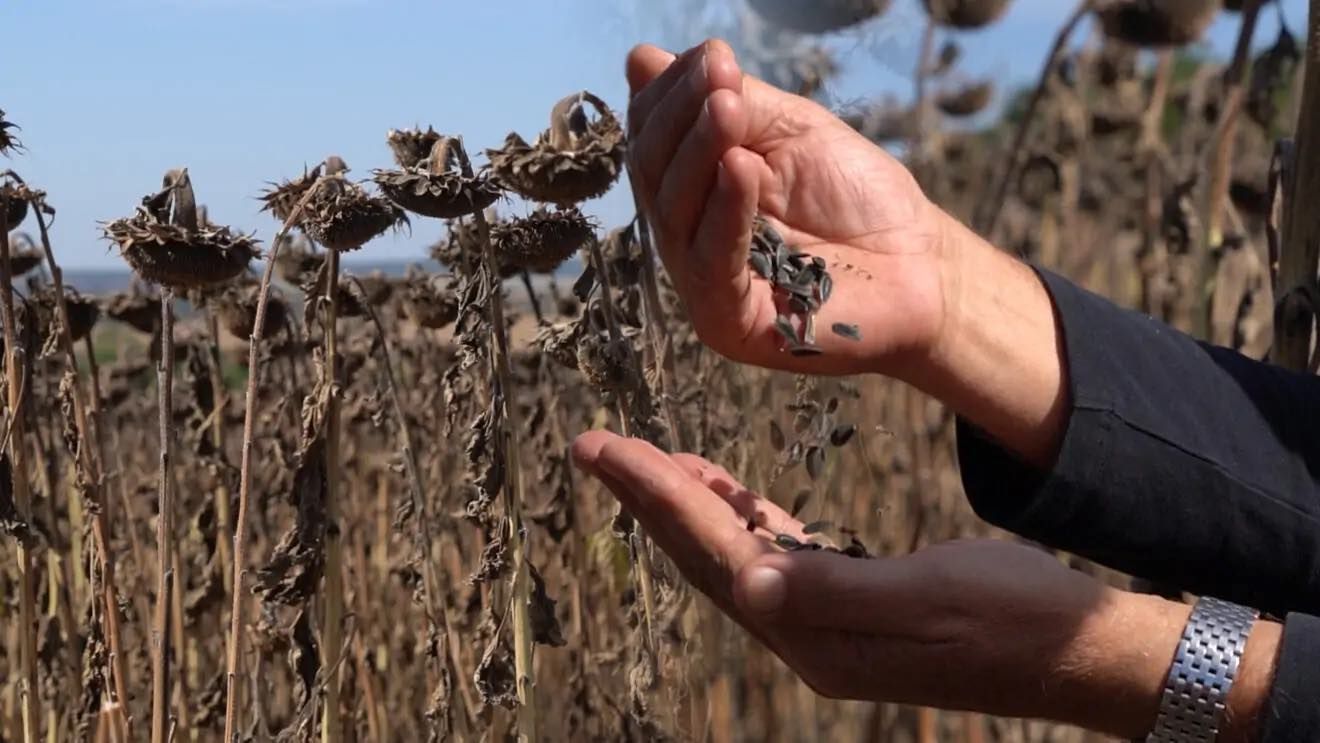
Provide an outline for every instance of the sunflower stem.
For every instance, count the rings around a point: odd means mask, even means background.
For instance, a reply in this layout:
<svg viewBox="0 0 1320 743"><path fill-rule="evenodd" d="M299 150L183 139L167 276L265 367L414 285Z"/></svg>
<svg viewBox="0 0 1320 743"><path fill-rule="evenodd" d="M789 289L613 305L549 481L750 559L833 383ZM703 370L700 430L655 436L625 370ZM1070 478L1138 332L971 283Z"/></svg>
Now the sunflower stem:
<svg viewBox="0 0 1320 743"><path fill-rule="evenodd" d="M9 450L13 495L19 518L26 524L33 524L26 464L23 405L25 400L25 351L19 344L16 328L10 259L10 247L7 230L0 229L0 288L4 342L7 353L5 363L8 384ZM17 540L20 601L21 680L18 687L20 700L23 737L24 743L37 743L40 725L39 690L37 678L34 559L26 537ZM0 216L8 213L8 199L0 195Z"/></svg>
<svg viewBox="0 0 1320 743"><path fill-rule="evenodd" d="M86 482L82 483L83 493L74 493L71 498L87 497L96 510L92 515L92 532L101 570L101 588L104 605L103 630L109 646L109 661L114 690L114 698L123 714L111 716L117 723L119 738L126 740L131 737L132 720L128 706L127 677L124 666L125 655L122 649L114 557L111 551L111 540L102 487L102 461L95 444L100 438L95 419L89 416L81 385L74 383L72 393L75 423L78 437L78 457ZM78 367L64 291L62 270L55 259L43 210L44 202L32 204L45 257L55 291L57 317L60 325L59 341L68 373L76 376Z"/></svg>
<svg viewBox="0 0 1320 743"><path fill-rule="evenodd" d="M493 357L495 391L493 395L500 408L499 434L504 444L506 475L503 491L510 530L510 551L515 573L511 583L516 687L520 708L517 717L517 735L520 743L538 742L537 723L536 688L533 665L534 644L530 618L531 583L521 509L525 500L520 466L519 423L516 403L512 398L515 391L510 361L498 260L491 238L490 226L484 213L479 210L473 214L483 250L484 281L488 282L488 306ZM473 177L471 162L460 139L457 143L457 154L464 177Z"/></svg>
<svg viewBox="0 0 1320 743"><path fill-rule="evenodd" d="M289 231L299 222L306 205L324 178L315 182L295 205L274 237L259 288L256 314L249 340L249 358L242 446L241 450L239 500L233 535L233 552L230 624L226 658L226 705L224 742L233 743L238 739L238 669L243 632L243 583L246 560L247 515L250 498L252 454L255 431L257 396L263 364L260 350L264 338L266 314L271 285L279 252Z"/></svg>
<svg viewBox="0 0 1320 743"><path fill-rule="evenodd" d="M172 397L173 365L174 361L172 291L169 287L161 286L161 322L160 357L157 368L159 434L159 475L156 529L157 545L157 584L151 641L152 649L152 716L151 743L168 743L170 671L170 599L173 577L173 492L171 471Z"/></svg>
<svg viewBox="0 0 1320 743"><path fill-rule="evenodd" d="M339 714L340 698L340 655L343 651L342 626L344 606L342 568L342 539L339 531L340 451L340 419L337 329L337 299L339 292L339 251L327 250L328 276L326 287L324 338L325 348L325 371L330 385L326 413L326 466L325 511L326 523L324 581L325 598L322 631L322 667L331 669L325 683L322 729L322 743L339 743L342 739L341 719Z"/></svg>

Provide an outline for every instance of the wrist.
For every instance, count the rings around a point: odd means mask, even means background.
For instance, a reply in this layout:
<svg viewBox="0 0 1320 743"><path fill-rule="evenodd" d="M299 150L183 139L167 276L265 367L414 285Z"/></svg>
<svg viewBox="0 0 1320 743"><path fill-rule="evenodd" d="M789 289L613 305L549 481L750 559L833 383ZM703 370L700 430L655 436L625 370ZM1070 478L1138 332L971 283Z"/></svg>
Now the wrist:
<svg viewBox="0 0 1320 743"><path fill-rule="evenodd" d="M1010 450L1036 465L1049 466L1056 454L1066 420L1067 394L1063 339L1052 301L1038 275L1022 262L998 250L946 213L937 210L939 223L937 261L943 304L941 319L928 343L904 363L896 376L946 403Z"/></svg>
<svg viewBox="0 0 1320 743"><path fill-rule="evenodd" d="M1173 660L1193 606L1160 598L1110 589L1107 597L1083 624L1073 653L1058 664L1062 692L1056 701L1057 707L1047 712L1050 717L1131 740L1142 740L1153 728ZM1276 656L1281 636L1281 624L1257 620L1249 634L1235 681L1228 697L1225 718L1217 740L1221 743L1249 743L1255 740L1259 720L1272 684Z"/></svg>

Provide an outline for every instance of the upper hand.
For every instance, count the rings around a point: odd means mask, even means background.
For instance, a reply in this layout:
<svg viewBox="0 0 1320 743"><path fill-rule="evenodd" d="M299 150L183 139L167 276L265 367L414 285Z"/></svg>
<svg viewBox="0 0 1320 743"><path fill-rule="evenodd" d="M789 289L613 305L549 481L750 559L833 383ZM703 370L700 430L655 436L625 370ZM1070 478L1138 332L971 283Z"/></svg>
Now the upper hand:
<svg viewBox="0 0 1320 743"><path fill-rule="evenodd" d="M658 240L659 251L700 337L717 351L736 360L772 367L823 373L886 371L931 350L943 325L946 292L939 266L947 217L927 200L909 173L898 162L817 103L781 91L742 73L728 45L712 40L677 57L653 46L639 46L628 56L627 75L633 93L629 113L629 165L634 187ZM768 216L790 245L827 260L836 291L818 315L817 342L826 354L807 361L784 353L773 323L777 313L769 284L749 272L747 257L754 215ZM835 337L828 328L836 321L860 326L862 344Z"/></svg>

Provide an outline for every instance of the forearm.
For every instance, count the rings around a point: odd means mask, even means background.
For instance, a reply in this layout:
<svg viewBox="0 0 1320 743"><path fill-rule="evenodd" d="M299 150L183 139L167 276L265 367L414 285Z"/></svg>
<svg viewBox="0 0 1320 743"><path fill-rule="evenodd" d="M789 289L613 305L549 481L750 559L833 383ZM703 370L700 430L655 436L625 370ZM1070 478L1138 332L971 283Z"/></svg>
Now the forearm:
<svg viewBox="0 0 1320 743"><path fill-rule="evenodd" d="M1055 457L1066 425L1069 404L1063 343L1051 300L1036 274L1026 265L994 248L954 219L942 214L944 224L941 254L943 267L944 325L934 346L899 372L901 378L937 398L990 435L1000 445L1037 467L1048 467Z"/></svg>

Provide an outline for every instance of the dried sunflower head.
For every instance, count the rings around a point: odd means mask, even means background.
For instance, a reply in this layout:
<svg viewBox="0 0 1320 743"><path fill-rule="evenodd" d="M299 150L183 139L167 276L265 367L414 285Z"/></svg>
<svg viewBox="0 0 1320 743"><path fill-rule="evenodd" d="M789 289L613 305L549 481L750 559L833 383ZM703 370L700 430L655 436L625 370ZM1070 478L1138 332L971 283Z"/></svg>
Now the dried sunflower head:
<svg viewBox="0 0 1320 743"><path fill-rule="evenodd" d="M38 249L30 237L24 233L19 233L11 237L10 244L10 254L11 276L16 278L24 275L40 266L44 260L44 253Z"/></svg>
<svg viewBox="0 0 1320 743"><path fill-rule="evenodd" d="M387 132L386 139L397 165L404 169L417 167L421 161L429 157L434 146L442 137L429 126L425 132L415 128L399 130L392 129Z"/></svg>
<svg viewBox="0 0 1320 743"><path fill-rule="evenodd" d="M168 171L162 191L146 197L134 216L113 221L102 226L105 236L116 243L125 259L139 276L146 280L176 289L201 288L231 280L243 272L251 260L259 254L256 241L249 236L234 233L226 226L200 225L192 185L186 169Z"/></svg>
<svg viewBox="0 0 1320 743"><path fill-rule="evenodd" d="M156 295L134 289L134 291L118 293L102 299L100 303L103 311L112 319L126 324L143 333L154 333L159 324L161 312L160 298Z"/></svg>
<svg viewBox="0 0 1320 743"><path fill-rule="evenodd" d="M26 217L28 213L30 192L24 185L13 182L7 177L0 181L0 198L6 205L0 217L0 228L7 232L17 228Z"/></svg>
<svg viewBox="0 0 1320 743"><path fill-rule="evenodd" d="M299 285L306 281L309 275L314 277L324 261L324 254L313 253L312 246L303 238L293 238L286 236L276 258L276 269L283 280L294 285Z"/></svg>
<svg viewBox="0 0 1320 743"><path fill-rule="evenodd" d="M940 25L963 29L981 28L994 22L1000 18L1008 7L1010 0L922 0L932 19Z"/></svg>
<svg viewBox="0 0 1320 743"><path fill-rule="evenodd" d="M257 317L257 308L259 296L259 284L254 281L239 284L228 288L216 297L216 304L221 324L233 335L242 340L249 340ZM282 332L287 325L288 308L284 300L272 293L267 298L263 336L268 338Z"/></svg>
<svg viewBox="0 0 1320 743"><path fill-rule="evenodd" d="M890 5L890 0L749 0L749 5L761 16L775 25L805 34L819 34L843 29L867 21L884 13Z"/></svg>
<svg viewBox="0 0 1320 743"><path fill-rule="evenodd" d="M440 284L440 277L429 277L417 276L409 279L402 287L404 312L415 322L422 327L433 329L441 329L453 323L458 317L458 299L450 287Z"/></svg>
<svg viewBox="0 0 1320 743"><path fill-rule="evenodd" d="M325 164L323 163L310 170L304 170L304 174L300 177L278 183L271 183L272 187L262 194L259 198L263 203L262 211L270 211L277 220L282 223L287 220L295 206L301 198L321 176Z"/></svg>
<svg viewBox="0 0 1320 743"><path fill-rule="evenodd" d="M21 128L6 119L4 110L0 109L0 154L7 155L14 151L18 151L23 149L22 143L18 139L14 133Z"/></svg>
<svg viewBox="0 0 1320 743"><path fill-rule="evenodd" d="M1023 201L1034 208L1041 208L1048 199L1059 192L1062 186L1062 176L1059 164L1056 159L1047 154L1038 153L1030 157L1023 166L1018 178L1018 192Z"/></svg>
<svg viewBox="0 0 1320 743"><path fill-rule="evenodd" d="M553 272L589 240L594 239L594 226L577 208L554 210L539 208L526 218L507 221L493 226L491 238L502 265L512 265L532 272L543 273Z"/></svg>
<svg viewBox="0 0 1320 743"><path fill-rule="evenodd" d="M456 274L470 274L480 267L483 259L483 247L475 222L457 220L449 223L448 234L430 247L429 252L430 256ZM486 218L491 227L492 238L506 223L500 220L493 209L487 209ZM510 278L518 273L519 266L511 263L501 257L500 278Z"/></svg>
<svg viewBox="0 0 1320 743"><path fill-rule="evenodd" d="M463 158L461 142L457 138L437 136L428 155L413 166L402 166L402 170L375 170L372 175L378 187L385 196L404 209L427 217L450 219L471 215L489 207L500 195L499 189L484 172L465 176L460 164Z"/></svg>
<svg viewBox="0 0 1320 743"><path fill-rule="evenodd" d="M90 333L100 316L100 308L96 301L80 294L76 289L66 286L64 292L64 298L69 320L70 332L74 341L82 340ZM55 336L58 314L54 287L48 287L34 294L33 299L38 311L41 337L47 338Z"/></svg>
<svg viewBox="0 0 1320 743"><path fill-rule="evenodd" d="M994 96L995 88L993 82L987 80L967 85L960 88L942 93L936 98L936 104L944 114L955 117L965 117L972 116L984 110L988 107Z"/></svg>
<svg viewBox="0 0 1320 743"><path fill-rule="evenodd" d="M1158 47L1181 46L1195 42L1201 38L1221 8L1221 0L1118 0L1096 10L1102 28L1107 36L1138 47Z"/></svg>
<svg viewBox="0 0 1320 743"><path fill-rule="evenodd" d="M622 172L625 147L625 136L619 121L603 100L586 90L560 100L552 110L550 128L530 145L516 133L509 134L503 148L487 151L492 169L502 185L532 200L568 206L603 195L611 188ZM588 105L596 111L597 117L593 122L588 115Z"/></svg>
<svg viewBox="0 0 1320 743"><path fill-rule="evenodd" d="M308 202L298 225L309 237L328 249L340 252L353 251L391 228L396 229L409 223L404 211L385 199L370 195L358 185L338 176L321 180Z"/></svg>

